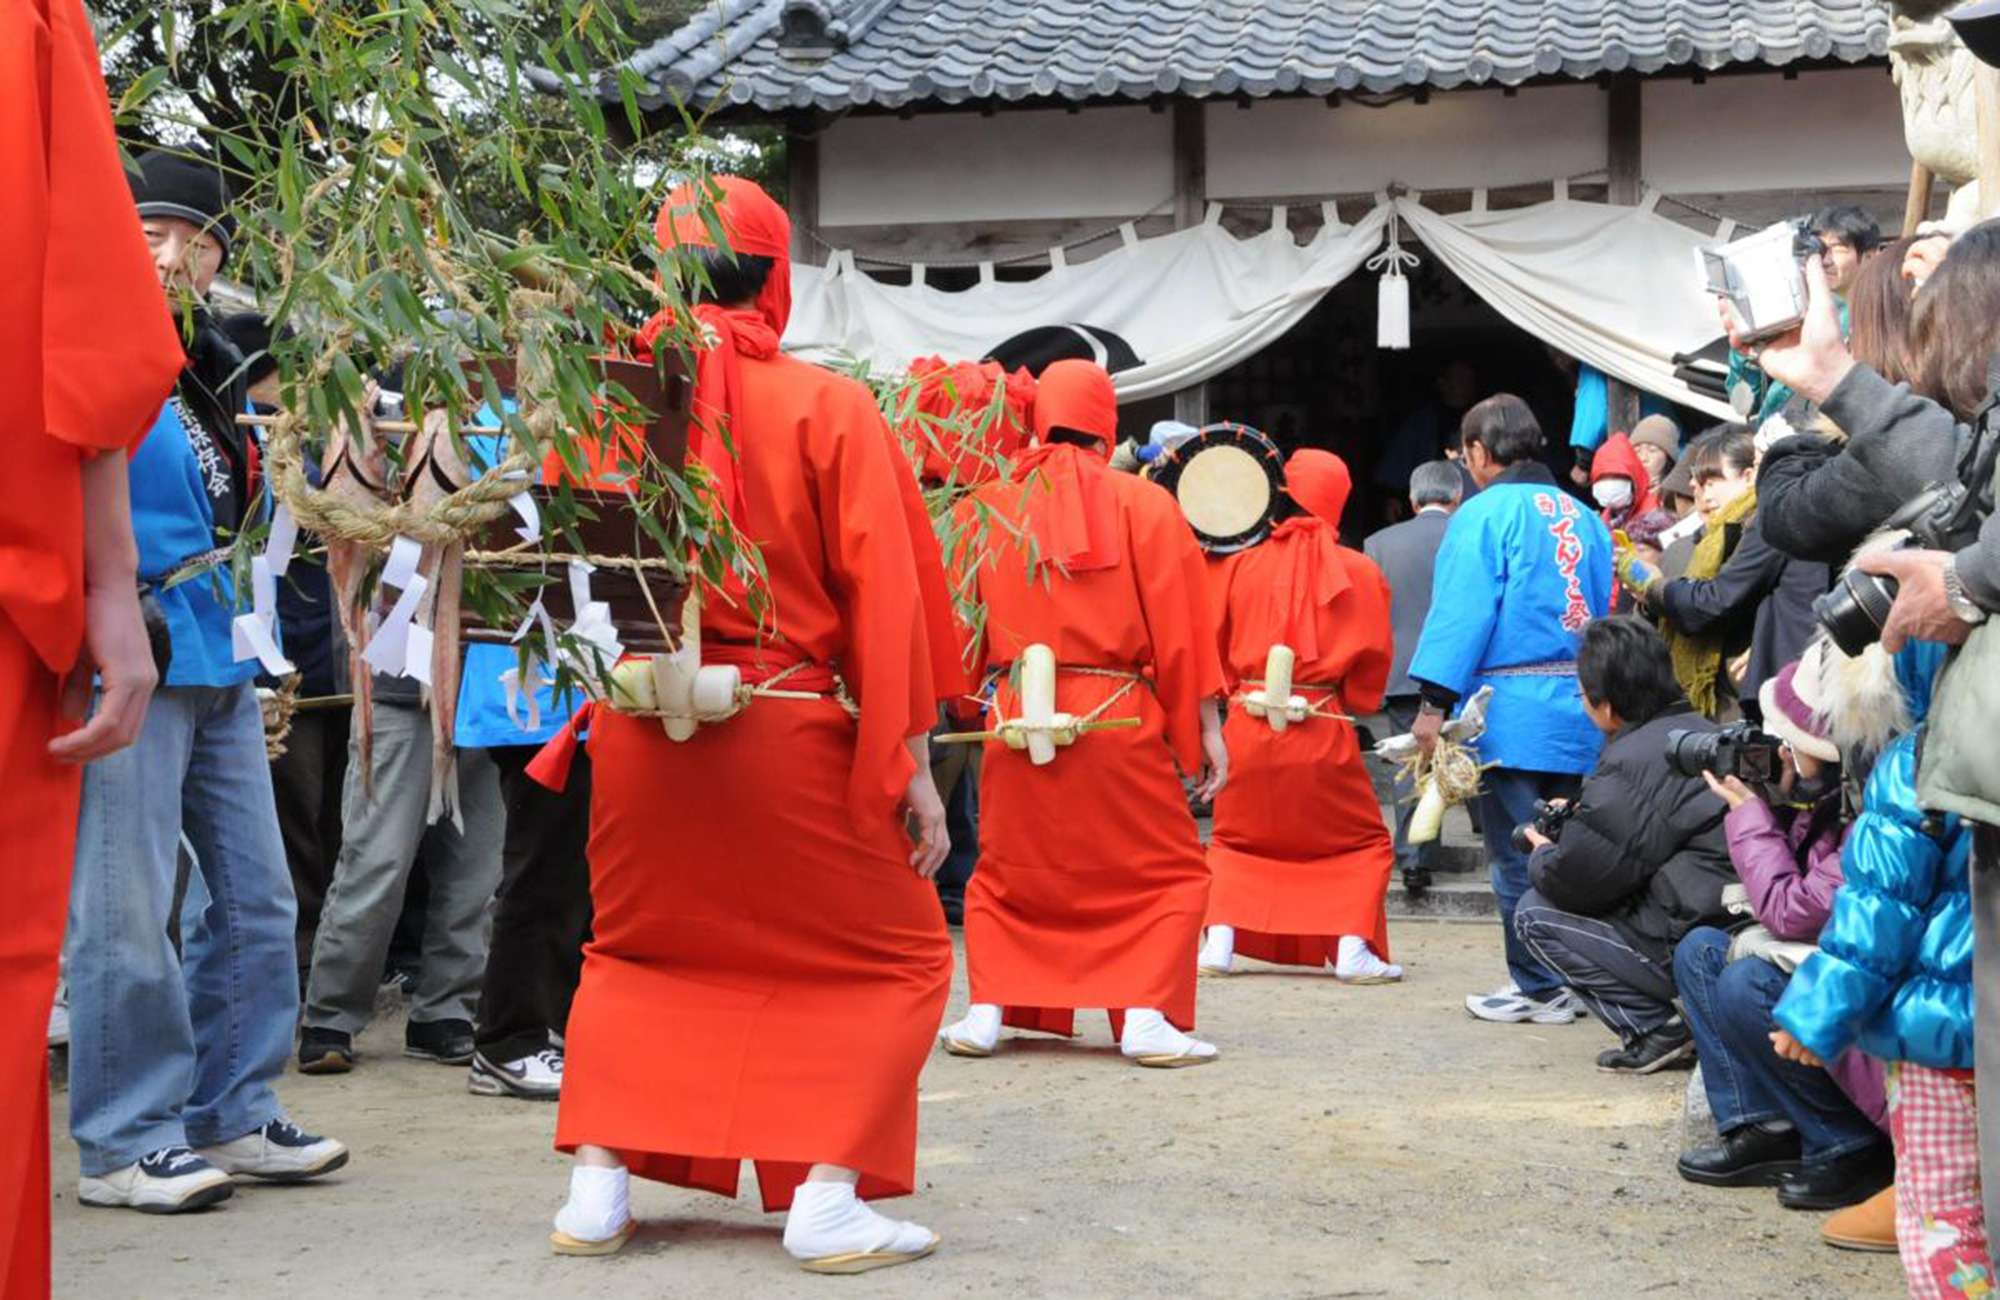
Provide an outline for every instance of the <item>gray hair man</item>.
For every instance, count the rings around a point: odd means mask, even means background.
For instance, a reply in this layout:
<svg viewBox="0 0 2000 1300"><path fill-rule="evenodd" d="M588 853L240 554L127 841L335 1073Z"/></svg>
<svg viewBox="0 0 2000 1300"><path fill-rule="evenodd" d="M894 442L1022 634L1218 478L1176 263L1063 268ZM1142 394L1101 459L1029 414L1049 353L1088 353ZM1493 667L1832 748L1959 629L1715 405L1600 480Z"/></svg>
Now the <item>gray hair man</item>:
<svg viewBox="0 0 2000 1300"><path fill-rule="evenodd" d="M1382 569L1392 589L1391 619L1396 649L1383 707L1398 733L1411 730L1420 704L1418 689L1406 672L1430 607L1434 561L1450 515L1462 500L1463 476L1458 464L1441 458L1418 465L1410 475L1409 494L1413 517L1375 532L1364 541L1364 553ZM1406 836L1413 809L1412 792L1399 782L1393 831L1397 866L1408 895L1418 898L1430 887L1436 844L1411 845Z"/></svg>

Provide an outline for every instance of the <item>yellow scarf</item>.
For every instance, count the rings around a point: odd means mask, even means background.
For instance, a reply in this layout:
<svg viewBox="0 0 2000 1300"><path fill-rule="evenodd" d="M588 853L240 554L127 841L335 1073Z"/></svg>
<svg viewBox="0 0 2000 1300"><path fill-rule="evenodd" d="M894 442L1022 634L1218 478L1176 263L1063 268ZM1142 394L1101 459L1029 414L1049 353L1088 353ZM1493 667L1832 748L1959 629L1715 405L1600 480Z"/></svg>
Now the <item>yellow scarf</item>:
<svg viewBox="0 0 2000 1300"><path fill-rule="evenodd" d="M1724 641L1720 631L1699 635L1682 634L1663 619L1662 628L1670 649L1675 675L1695 709L1713 720L1719 712L1718 685L1724 666ZM1709 523L1694 550L1684 575L1687 579L1712 579L1717 576L1731 554L1726 545L1730 525L1741 525L1756 509L1756 493L1753 485L1722 509Z"/></svg>

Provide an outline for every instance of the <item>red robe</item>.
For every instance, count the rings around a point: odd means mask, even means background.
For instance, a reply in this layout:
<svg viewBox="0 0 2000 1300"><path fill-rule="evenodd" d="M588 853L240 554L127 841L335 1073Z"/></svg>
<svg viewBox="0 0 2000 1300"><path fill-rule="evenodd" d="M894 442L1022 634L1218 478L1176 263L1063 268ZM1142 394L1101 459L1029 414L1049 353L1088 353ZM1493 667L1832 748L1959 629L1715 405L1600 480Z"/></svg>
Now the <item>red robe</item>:
<svg viewBox="0 0 2000 1300"><path fill-rule="evenodd" d="M567 1061L555 1145L611 1147L636 1175L734 1196L743 1159L754 1161L765 1208L784 1209L814 1162L858 1169L862 1197L908 1194L914 1185L918 1079L948 998L952 951L932 884L916 876L897 804L915 768L905 740L929 732L938 708L922 570L943 571L907 466L869 392L857 383L775 353L776 340L740 318L728 406L735 454L728 468L740 524L760 546L771 604L762 630L743 607L711 598L703 608L703 661L737 663L750 683L803 663L781 688L824 692L814 701L764 699L680 744L667 739L660 722L597 709L591 737L593 934L567 1029ZM834 700L835 673L861 709L858 722ZM783 250L777 210L765 246ZM766 316L781 331L782 308Z"/></svg>
<svg viewBox="0 0 2000 1300"><path fill-rule="evenodd" d="M1338 545L1335 525L1307 515L1283 522L1265 543L1217 562L1211 575L1219 606L1225 666L1235 695L1224 730L1231 765L1229 782L1216 801L1208 859L1214 878L1206 921L1236 927L1235 952L1264 961L1319 967L1334 955L1339 935L1359 935L1386 959L1388 954L1384 905L1394 853L1352 723L1310 716L1279 734L1241 707L1242 683L1262 680L1272 643L1284 642L1297 652L1293 691L1325 711L1359 716L1379 708L1392 660L1389 586L1378 568L1362 554Z"/></svg>
<svg viewBox="0 0 2000 1300"><path fill-rule="evenodd" d="M0 509L0 830L8 845L8 910L0 929L0 1147L16 1161L0 1186L0 1294L11 1298L49 1294L46 1031L67 907L81 769L56 765L45 752L48 741L68 726L58 712L58 676L74 665L84 633L81 459L133 446L145 435L183 362L182 350L146 248L112 135L108 100L89 23L77 0L20 0L0 6L0 250L0 380L11 408L3 432L7 465Z"/></svg>
<svg viewBox="0 0 2000 1300"><path fill-rule="evenodd" d="M1148 481L1111 471L1095 453L1057 445L1009 482L988 485L959 507L962 549L982 538L986 554L973 566L987 618L974 650L980 674L1012 664L1029 644L1048 644L1059 665L1142 673L1147 679L1100 715L1141 719L1139 729L1085 733L1044 767L994 741L986 744L980 794L980 862L965 895L965 939L972 1001L1002 1005L1008 1025L1057 1033L1073 1033L1074 1009L1152 1007L1184 1030L1194 1027L1195 957L1210 878L1179 775L1201 770L1199 704L1221 692L1222 678L1203 580L1203 558L1172 496ZM1048 503L1037 499L1069 492L1064 476L1074 470L1085 497L1102 506L1104 526L1089 529L1101 565L1062 573L1045 564L1033 574L1017 530ZM1116 678L1058 671L1056 710L1085 716L1126 685ZM1017 695L1001 673L988 723L1020 715Z"/></svg>

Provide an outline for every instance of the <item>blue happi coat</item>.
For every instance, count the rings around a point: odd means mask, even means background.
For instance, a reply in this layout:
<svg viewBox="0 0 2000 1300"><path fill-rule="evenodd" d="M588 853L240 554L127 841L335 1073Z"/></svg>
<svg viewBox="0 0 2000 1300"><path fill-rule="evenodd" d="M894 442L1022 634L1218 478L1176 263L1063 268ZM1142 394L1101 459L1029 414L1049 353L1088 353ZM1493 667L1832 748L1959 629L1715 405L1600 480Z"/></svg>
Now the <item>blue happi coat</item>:
<svg viewBox="0 0 2000 1300"><path fill-rule="evenodd" d="M1610 534L1600 519L1557 485L1543 464L1536 462L1509 467L1453 516L1435 561L1432 606L1408 671L1411 677L1455 692L1462 700L1489 683L1493 693L1479 750L1481 759L1511 769L1582 774L1594 767L1603 738L1583 710L1573 666L1586 625L1606 613L1613 579Z"/></svg>

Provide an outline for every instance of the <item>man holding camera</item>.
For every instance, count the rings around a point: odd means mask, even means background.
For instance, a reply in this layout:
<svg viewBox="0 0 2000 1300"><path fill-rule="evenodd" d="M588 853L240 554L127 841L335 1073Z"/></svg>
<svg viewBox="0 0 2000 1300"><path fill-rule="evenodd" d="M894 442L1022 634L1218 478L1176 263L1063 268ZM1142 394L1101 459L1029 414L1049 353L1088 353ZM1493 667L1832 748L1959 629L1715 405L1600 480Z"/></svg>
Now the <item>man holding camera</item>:
<svg viewBox="0 0 2000 1300"><path fill-rule="evenodd" d="M1512 843L1512 829L1529 819L1537 801L1570 794L1595 761L1602 742L1576 697L1576 653L1586 626L1606 613L1612 584L1610 535L1602 522L1559 487L1541 459L1544 437L1531 411L1519 397L1498 393L1470 409L1461 426L1465 463L1481 490L1452 517L1436 560L1433 602L1407 672L1423 701L1411 732L1427 753L1435 746L1447 711L1484 685L1493 688L1478 755L1485 764L1480 805L1492 885L1500 906L1510 986L1465 999L1469 1014L1496 1023L1571 1024L1579 1009L1558 976L1519 944L1513 925L1515 905L1528 886L1526 854Z"/></svg>
<svg viewBox="0 0 2000 1300"><path fill-rule="evenodd" d="M1556 839L1529 827L1531 889L1519 902L1514 921L1519 937L1622 1041L1599 1056L1596 1065L1607 1072L1648 1074L1693 1058L1692 1032L1674 1008L1673 947L1689 929L1723 919L1722 890L1736 878L1723 829L1723 814L1701 773L1711 767L1733 772L1743 750L1694 710L1679 687L1665 642L1642 618L1621 615L1591 623L1577 656L1577 677L1585 711L1607 741Z"/></svg>

